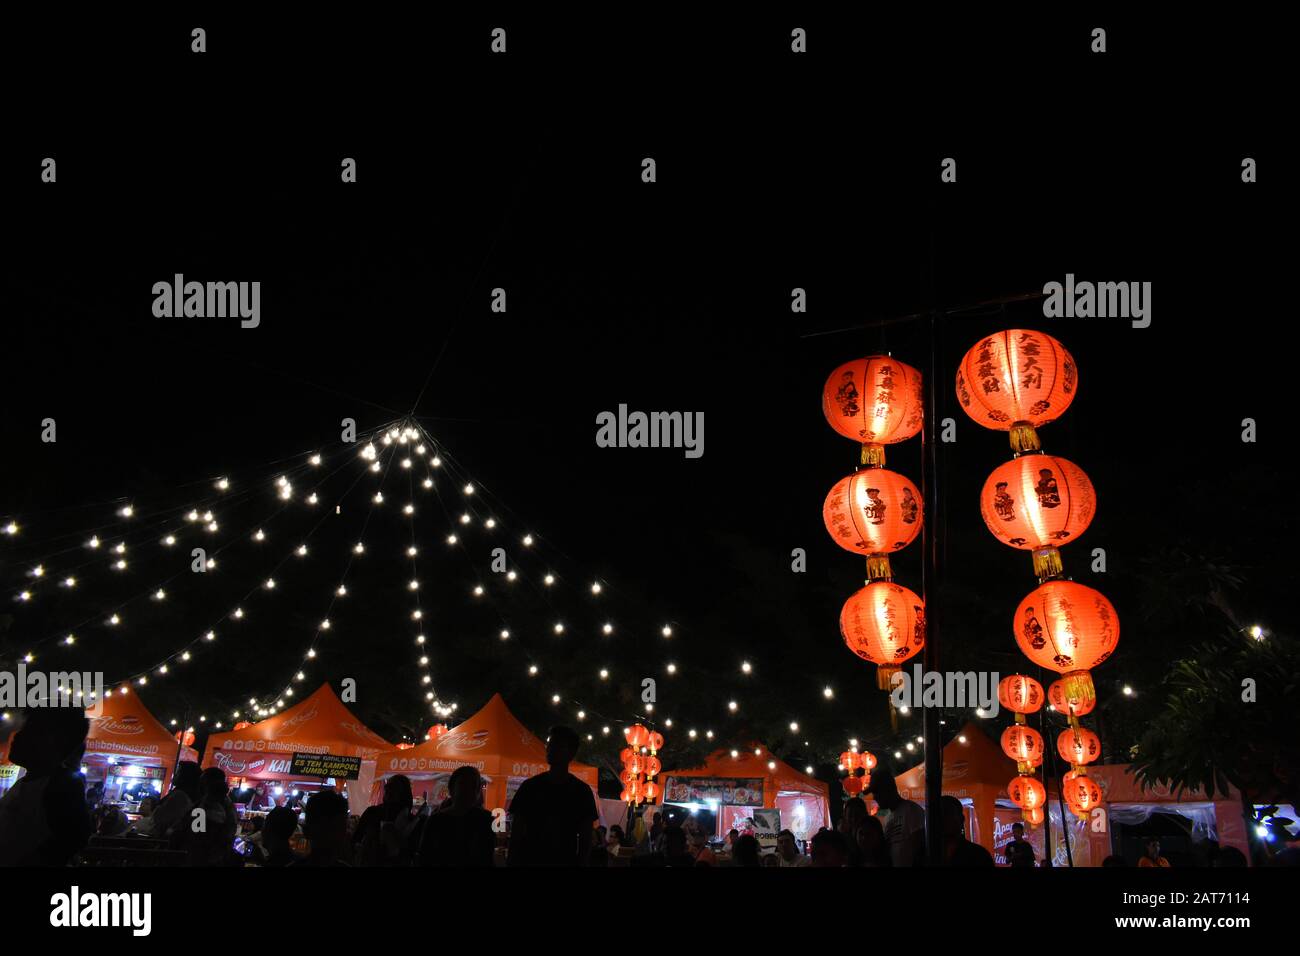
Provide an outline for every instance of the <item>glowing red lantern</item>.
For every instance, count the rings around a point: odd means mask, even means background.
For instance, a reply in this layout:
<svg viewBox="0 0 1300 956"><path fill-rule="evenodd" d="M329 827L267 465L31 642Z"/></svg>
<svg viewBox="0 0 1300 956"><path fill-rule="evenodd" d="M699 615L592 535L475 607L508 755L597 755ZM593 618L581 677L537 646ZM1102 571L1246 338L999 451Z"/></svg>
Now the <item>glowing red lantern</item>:
<svg viewBox="0 0 1300 956"><path fill-rule="evenodd" d="M660 773L662 765L659 759L655 756L647 756L643 758L643 771L647 776L652 777Z"/></svg>
<svg viewBox="0 0 1300 956"><path fill-rule="evenodd" d="M1119 619L1112 604L1099 592L1087 586L1064 580L1051 580L1041 585L1021 601L1014 618L1015 637L1021 650L1034 663L1062 674L1062 693L1068 698L1095 699L1095 692L1089 671L1103 662L1113 653L1119 639Z"/></svg>
<svg viewBox="0 0 1300 956"><path fill-rule="evenodd" d="M823 513L825 526L836 543L846 550L875 559L875 573L869 560L869 576L873 579L889 576L888 554L904 548L914 540L922 525L922 500L916 486L903 475L881 468L860 471L837 482L825 499Z"/></svg>
<svg viewBox="0 0 1300 956"><path fill-rule="evenodd" d="M883 445L902 441L919 434L923 421L922 377L917 370L891 357L876 355L848 362L833 371L823 389L823 411L828 422L838 433L863 444L862 463L879 466L884 464Z"/></svg>
<svg viewBox="0 0 1300 956"><path fill-rule="evenodd" d="M859 754L853 751L845 751L840 755L839 762L843 769L847 771L851 774L861 766Z"/></svg>
<svg viewBox="0 0 1300 956"><path fill-rule="evenodd" d="M874 754L868 751L862 751L860 754L860 765L866 770L868 774L877 766L878 762Z"/></svg>
<svg viewBox="0 0 1300 956"><path fill-rule="evenodd" d="M855 796L861 793L864 789L865 785L864 778L855 776L850 776L841 781L841 785L845 791L851 796Z"/></svg>
<svg viewBox="0 0 1300 956"><path fill-rule="evenodd" d="M648 781L643 786L642 791L642 795L645 801L653 802L660 796L660 788L654 781Z"/></svg>
<svg viewBox="0 0 1300 956"><path fill-rule="evenodd" d="M189 747L193 745L195 741L195 733L191 730L187 730L183 732L179 731L174 735L176 740L185 747Z"/></svg>
<svg viewBox="0 0 1300 956"><path fill-rule="evenodd" d="M1007 709L1019 714L1033 713L1041 709L1044 698L1043 688L1038 681L1025 675L1010 675L1001 680L998 687L998 696L1000 704Z"/></svg>
<svg viewBox="0 0 1300 956"><path fill-rule="evenodd" d="M664 742L664 737L660 733L651 731L648 735L648 746L652 754L655 753L663 748Z"/></svg>
<svg viewBox="0 0 1300 956"><path fill-rule="evenodd" d="M1013 779L1007 786L1008 796L1013 804L1023 809L1030 810L1043 806L1046 802L1046 791L1044 786L1036 777L1021 775Z"/></svg>
<svg viewBox="0 0 1300 956"><path fill-rule="evenodd" d="M1024 822L1028 823L1032 826L1036 826L1042 824L1045 818L1044 808L1040 807L1034 808L1022 811L1022 818Z"/></svg>
<svg viewBox="0 0 1300 956"><path fill-rule="evenodd" d="M624 729L625 738L632 748L638 749L647 745L649 738L649 731L642 725L636 724Z"/></svg>
<svg viewBox="0 0 1300 956"><path fill-rule="evenodd" d="M396 749L401 750L412 749L414 745L408 742L400 742L396 745Z"/></svg>
<svg viewBox="0 0 1300 956"><path fill-rule="evenodd" d="M1068 807L1079 817L1088 817L1091 811L1103 803L1103 793L1096 781L1081 772L1062 778L1062 797Z"/></svg>
<svg viewBox="0 0 1300 956"><path fill-rule="evenodd" d="M239 721L234 725L233 729L236 731L241 730L252 725L247 721Z"/></svg>
<svg viewBox="0 0 1300 956"><path fill-rule="evenodd" d="M437 724L430 727L427 732L427 739L435 740L448 732L448 728L446 724Z"/></svg>
<svg viewBox="0 0 1300 956"><path fill-rule="evenodd" d="M626 766L631 759L637 755L636 751L629 747L627 747L620 751L620 761Z"/></svg>
<svg viewBox="0 0 1300 956"><path fill-rule="evenodd" d="M962 359L956 378L957 396L964 410L973 420L987 428L1010 432L1011 446L1018 453L1041 448L1034 428L1055 420L1068 408L1077 391L1077 369L1073 358L1060 342L1049 335L1029 330L1013 329L990 336L973 346Z"/></svg>
<svg viewBox="0 0 1300 956"><path fill-rule="evenodd" d="M1057 546L1077 539L1088 528L1096 507L1096 494L1091 482L1082 470L1066 459L1043 454L1021 456L998 467L985 482L980 499L981 513L990 532L1002 542L1016 548L1034 551L1034 569L1039 578L1062 573Z"/></svg>
<svg viewBox="0 0 1300 956"><path fill-rule="evenodd" d="M638 779L638 775L631 770L625 768L619 775L619 780L626 786L632 784Z"/></svg>
<svg viewBox="0 0 1300 956"><path fill-rule="evenodd" d="M925 630L924 603L913 591L891 582L873 581L847 599L840 616L840 629L846 644L858 656L878 665L878 686L889 690L892 676L903 662L915 655L924 646Z"/></svg>
<svg viewBox="0 0 1300 956"><path fill-rule="evenodd" d="M1041 764L1045 748L1045 744L1041 734L1032 728L1017 723L1005 728L1001 736L1002 749L1007 756L1019 763L1034 767Z"/></svg>
<svg viewBox="0 0 1300 956"><path fill-rule="evenodd" d="M1096 705L1095 697L1084 698L1074 697L1066 698L1062 681L1058 680L1050 684L1047 692L1049 701L1058 712L1076 716L1085 716L1093 711Z"/></svg>
<svg viewBox="0 0 1300 956"><path fill-rule="evenodd" d="M1076 765L1084 765L1097 761L1101 752L1101 741L1097 734L1089 730L1081 728L1065 728L1058 737L1057 746L1058 752L1066 762Z"/></svg>

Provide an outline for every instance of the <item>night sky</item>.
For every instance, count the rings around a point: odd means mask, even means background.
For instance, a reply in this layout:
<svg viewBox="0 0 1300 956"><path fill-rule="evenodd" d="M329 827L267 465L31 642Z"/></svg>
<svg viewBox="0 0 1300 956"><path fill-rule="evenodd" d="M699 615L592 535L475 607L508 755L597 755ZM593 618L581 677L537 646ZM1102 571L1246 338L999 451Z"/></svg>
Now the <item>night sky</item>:
<svg viewBox="0 0 1300 956"><path fill-rule="evenodd" d="M1078 359L1080 393L1062 419L1039 430L1046 450L1084 467L1098 491L1098 515L1080 543L1062 550L1067 573L1110 596L1123 621L1119 651L1096 674L1103 699L1122 680L1141 688L1131 710L1115 719L1116 748L1157 702L1157 684L1184 647L1229 625L1202 605L1206 563L1234 568L1244 583L1228 598L1241 623L1283 627L1296 516L1286 489L1288 365L1274 293L1283 270L1273 187L1240 183L1241 156L1267 156L1250 114L1212 92L1153 114L1129 90L1140 64L1123 49L1089 77L1086 54L1063 47L1067 27L1046 28L1016 71L998 61L1024 31L970 50L955 23L934 52L873 36L865 67L843 31L823 30L829 52L806 68L787 56L788 27L639 35L531 24L512 32L508 66L453 49L482 25L457 23L426 70L409 58L417 39L393 39L388 69L358 76L306 30L300 72L267 64L289 33L242 37L230 55L151 62L145 51L165 28L125 39L120 68L52 111L21 109L5 173L11 253L6 259L0 521L18 520L23 534L0 540L0 662L180 572L165 601L127 604L125 627L80 626L76 647L38 649L38 665L133 675L195 638L272 572L278 588L242 601L249 616L141 694L160 719L220 715L285 686L326 609L377 482L368 474L312 537L310 557L273 569L317 520L298 502L279 516L273 481L319 449L342 469L320 489L334 503L365 466L337 448L342 417L368 431L415 410L420 422L486 493L475 497L500 526L464 530L465 550L444 543L464 499L450 475L416 515L433 686L466 717L497 690L534 731L586 709L586 732L641 716L640 679L655 676L670 765L689 727L714 729L719 745L760 739L797 764L830 761L854 737L882 752L897 746L873 670L845 649L836 624L841 603L862 583L862 561L832 543L820 519L825 492L856 465L858 449L821 418L821 384L840 362L882 351L921 369L929 364L928 322L890 320L940 308L940 416L956 418L958 441L940 452L947 525L942 645L945 668L1011 671L1022 665L1009 628L1015 605L1034 585L1028 555L997 543L982 525L976 497L987 473L1011 457L1005 434L981 429L959 410L952 383L959 357L985 334L1020 326L1054 334ZM339 605L302 690L355 676L358 715L387 738L422 734L431 720L415 666L404 479L394 466ZM154 319L151 285L180 271L189 279L262 281L262 326L245 331L234 320ZM1068 272L1093 281L1152 281L1152 327L1115 319L1045 319L1033 295ZM597 448L595 417L618 407L705 413L705 451ZM150 516L215 501L212 480L229 474L243 503L215 504L225 549L209 579L187 573L189 546L166 552ZM93 531L132 548L126 575L80 545ZM889 448L889 466L920 483L920 439ZM920 592L921 542L893 558L896 580ZM890 92L916 76L934 110L901 109ZM485 569L498 543L524 578L510 588ZM37 560L48 570L30 604L12 601ZM33 172L45 154L58 158L59 183L43 186ZM358 159L358 184L337 182L341 157ZM942 157L958 158L958 183L938 183ZM790 314L791 288L807 289L809 313ZM1108 551L1107 575L1087 570L1093 547ZM507 289L508 313L490 312L490 289ZM640 182L642 157L657 159L658 183ZM1239 441L1244 417L1258 421L1258 444ZM1164 149L1138 148L1154 130L1173 136ZM39 441L43 418L57 420L57 444ZM790 572L795 547L808 550L807 573ZM72 596L53 584L70 572L81 580ZM141 514L129 524L114 517L126 500ZM563 50L601 41L589 61ZM530 554L517 546L526 531L543 539ZM256 547L248 535L262 525L273 541ZM1031 88L1014 111L1003 96Z"/></svg>

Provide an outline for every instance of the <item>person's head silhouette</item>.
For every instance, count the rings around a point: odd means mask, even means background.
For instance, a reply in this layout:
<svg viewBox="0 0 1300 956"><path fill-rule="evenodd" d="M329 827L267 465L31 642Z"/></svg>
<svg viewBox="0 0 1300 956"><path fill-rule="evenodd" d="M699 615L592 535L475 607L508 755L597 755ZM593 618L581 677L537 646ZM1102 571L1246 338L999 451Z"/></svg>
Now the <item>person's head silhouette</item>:
<svg viewBox="0 0 1300 956"><path fill-rule="evenodd" d="M760 856L760 848L757 840L753 835L745 834L736 839L732 849L733 861L737 866L748 867L757 867L761 865Z"/></svg>
<svg viewBox="0 0 1300 956"><path fill-rule="evenodd" d="M309 798L305 812L304 833L310 844L311 858L320 862L333 862L341 857L347 839L348 805L342 795L333 790L321 790Z"/></svg>
<svg viewBox="0 0 1300 956"><path fill-rule="evenodd" d="M267 814L263 830L263 847L268 851L287 848L298 826L298 815L292 810L286 807L276 807Z"/></svg>
<svg viewBox="0 0 1300 956"><path fill-rule="evenodd" d="M410 809L413 805L413 793L410 780L406 775L398 774L389 778L385 781L383 795L383 803L386 808L395 810Z"/></svg>
<svg viewBox="0 0 1300 956"><path fill-rule="evenodd" d="M454 771L449 781L448 787L453 809L461 810L472 808L480 804L483 790L480 774L476 768L466 765L458 768Z"/></svg>
<svg viewBox="0 0 1300 956"><path fill-rule="evenodd" d="M11 763L24 767L31 776L47 774L61 767L70 768L78 766L85 749L85 739L89 729L89 721L81 710L62 707L34 708L26 712L22 726L13 737L9 759Z"/></svg>
<svg viewBox="0 0 1300 956"><path fill-rule="evenodd" d="M558 725L551 728L548 735L546 748L547 760L553 773L566 773L569 766L576 757L579 747L579 736L572 728L562 725Z"/></svg>
<svg viewBox="0 0 1300 956"><path fill-rule="evenodd" d="M888 773L879 773L872 776L872 786L869 794L881 808L891 810L903 802L893 777Z"/></svg>

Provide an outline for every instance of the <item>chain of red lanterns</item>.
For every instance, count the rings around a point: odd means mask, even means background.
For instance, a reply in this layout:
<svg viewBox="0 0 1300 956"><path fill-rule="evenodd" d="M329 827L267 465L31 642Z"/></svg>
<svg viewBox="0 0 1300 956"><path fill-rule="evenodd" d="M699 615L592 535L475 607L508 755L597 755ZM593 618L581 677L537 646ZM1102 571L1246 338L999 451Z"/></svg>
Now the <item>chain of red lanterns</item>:
<svg viewBox="0 0 1300 956"><path fill-rule="evenodd" d="M624 734L627 745L620 754L624 770L619 776L624 788L619 798L634 808L643 803L653 804L661 796L661 788L654 778L661 772L662 764L657 754L664 747L663 735L638 723L625 728Z"/></svg>
<svg viewBox="0 0 1300 956"><path fill-rule="evenodd" d="M854 749L841 753L839 760L840 768L848 772L848 776L842 781L842 787L847 794L852 797L871 789L871 772L877 765L877 758L869 751L858 751Z"/></svg>
<svg viewBox="0 0 1300 956"><path fill-rule="evenodd" d="M1036 429L1058 418L1074 400L1078 383L1077 368L1071 355L1053 336L1015 328L990 336L973 346L962 359L956 378L957 399L970 417L985 428L1008 431L1014 459L996 468L982 487L981 512L991 534L1007 545L1030 552L1039 585L1021 601L1014 615L1014 635L1021 650L1031 661L1062 676L1046 690L1034 678L1014 674L999 683L999 702L1016 714L1016 722L1002 733L1002 750L1017 763L1018 775L1008 784L1008 795L1030 825L1042 823L1048 793L1034 772L1042 763L1046 745L1041 734L1025 724L1025 715L1039 710L1048 700L1070 723L1057 739L1058 752L1071 768L1062 779L1062 797L1073 813L1084 819L1103 801L1099 785L1087 775L1086 766L1100 756L1100 738L1078 722L1096 706L1096 694L1090 671L1112 655L1119 638L1119 621L1114 607L1099 591L1065 578L1058 546L1077 540L1090 524L1097 503L1093 485L1082 469L1067 460L1044 453Z"/></svg>
<svg viewBox="0 0 1300 956"><path fill-rule="evenodd" d="M922 376L917 370L889 356L874 355L843 364L830 375L823 389L823 413L837 433L861 443L859 469L836 483L824 501L823 516L826 528L838 546L866 558L866 585L847 600L840 614L840 630L846 644L857 656L877 665L878 687L887 691L901 664L922 650L925 637L924 601L910 589L894 583L889 555L911 544L921 529L924 509L920 492L908 478L885 468L885 446L917 436L923 424Z"/></svg>

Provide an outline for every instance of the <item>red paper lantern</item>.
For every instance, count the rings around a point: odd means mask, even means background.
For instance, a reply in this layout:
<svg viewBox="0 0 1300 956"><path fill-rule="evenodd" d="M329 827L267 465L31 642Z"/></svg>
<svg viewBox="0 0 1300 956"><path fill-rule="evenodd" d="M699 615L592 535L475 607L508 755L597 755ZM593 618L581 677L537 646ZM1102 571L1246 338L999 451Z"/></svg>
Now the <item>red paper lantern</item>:
<svg viewBox="0 0 1300 956"><path fill-rule="evenodd" d="M825 499L823 513L825 526L836 543L846 550L868 556L882 556L902 549L914 540L922 525L922 499L915 485L903 475L881 468L873 468L860 471L837 482Z"/></svg>
<svg viewBox="0 0 1300 956"><path fill-rule="evenodd" d="M841 781L841 785L845 791L851 796L855 796L863 792L865 785L863 778L855 776L850 776Z"/></svg>
<svg viewBox="0 0 1300 956"><path fill-rule="evenodd" d="M1042 824L1045 818L1044 810L1041 806L1026 810L1022 810L1022 818L1024 822L1028 823L1032 826L1036 826Z"/></svg>
<svg viewBox="0 0 1300 956"><path fill-rule="evenodd" d="M1072 713L1075 716L1085 716L1093 711L1096 705L1095 697L1084 698L1074 697L1066 698L1062 681L1058 680L1050 684L1047 692L1049 701L1057 711L1068 715Z"/></svg>
<svg viewBox="0 0 1300 956"><path fill-rule="evenodd" d="M626 786L632 784L638 779L638 775L629 769L624 769L619 775L619 781Z"/></svg>
<svg viewBox="0 0 1300 956"><path fill-rule="evenodd" d="M655 756L647 756L643 758L643 772L648 776L652 777L660 773L662 765L659 759Z"/></svg>
<svg viewBox="0 0 1300 956"><path fill-rule="evenodd" d="M430 727L427 732L427 739L434 740L448 732L448 728L446 724L437 724Z"/></svg>
<svg viewBox="0 0 1300 956"><path fill-rule="evenodd" d="M1088 527L1096 509L1096 495L1092 484L1082 469L1063 458L1042 454L1021 456L996 468L984 484L980 500L981 513L990 532L1003 543L1024 550L1051 549L1077 539ZM1036 560L1035 571L1042 577L1061 573L1059 557L1054 555L1042 567Z"/></svg>
<svg viewBox="0 0 1300 956"><path fill-rule="evenodd" d="M1057 748L1062 759L1071 764L1080 765L1092 763L1099 758L1101 751L1101 741L1097 734L1084 728L1067 728L1058 735Z"/></svg>
<svg viewBox="0 0 1300 956"><path fill-rule="evenodd" d="M1042 707L1044 696L1042 685L1036 680L1025 675L1011 675L1000 680L998 691L999 702L1005 708L1015 713L1024 714L1037 712Z"/></svg>
<svg viewBox="0 0 1300 956"><path fill-rule="evenodd" d="M922 376L917 370L891 357L876 355L843 364L831 374L823 389L823 410L828 423L841 435L863 443L863 462L884 465L882 445L903 441L918 434L923 422Z"/></svg>
<svg viewBox="0 0 1300 956"><path fill-rule="evenodd" d="M839 762L844 770L852 774L861 766L860 755L853 751L845 751L840 755Z"/></svg>
<svg viewBox="0 0 1300 956"><path fill-rule="evenodd" d="M402 750L411 749L415 746L408 742L398 742L395 749Z"/></svg>
<svg viewBox="0 0 1300 956"><path fill-rule="evenodd" d="M620 761L626 766L633 757L637 756L637 752L630 747L627 747L620 751Z"/></svg>
<svg viewBox="0 0 1300 956"><path fill-rule="evenodd" d="M1113 653L1119 639L1119 619L1112 604L1099 592L1087 586L1064 580L1051 580L1041 585L1022 600L1015 614L1014 623L1016 640L1023 653L1034 663L1063 674L1062 693L1068 698L1096 698L1089 671L1103 662Z"/></svg>
<svg viewBox="0 0 1300 956"><path fill-rule="evenodd" d="M877 759L873 753L864 750L860 754L860 765L869 773L874 770L878 763Z"/></svg>
<svg viewBox="0 0 1300 956"><path fill-rule="evenodd" d="M924 644L925 622L923 601L911 590L891 582L874 581L858 591L847 600L840 615L840 628L846 644L858 656L879 666L878 683L882 689L889 689L892 674L898 671L900 665L920 651Z"/></svg>
<svg viewBox="0 0 1300 956"><path fill-rule="evenodd" d="M1030 330L1012 329L990 336L975 345L964 356L957 372L956 385L959 402L973 420L987 428L1011 432L1012 448L1018 452L1037 450L1040 446L1034 428L1057 419L1068 407L1077 392L1077 369L1070 353L1052 336Z"/></svg>
<svg viewBox="0 0 1300 956"><path fill-rule="evenodd" d="M252 725L247 721L239 721L234 725L233 729L236 731L241 730Z"/></svg>
<svg viewBox="0 0 1300 956"><path fill-rule="evenodd" d="M656 752L662 749L664 744L664 737L660 733L651 731L648 736L648 746L652 753Z"/></svg>
<svg viewBox="0 0 1300 956"><path fill-rule="evenodd" d="M624 729L625 738L632 748L638 749L647 745L649 738L649 731L642 725L636 724Z"/></svg>
<svg viewBox="0 0 1300 956"><path fill-rule="evenodd" d="M1022 775L1014 778L1008 785L1008 795L1013 804L1023 809L1030 810L1043 806L1046 802L1046 790L1044 786L1036 777Z"/></svg>
<svg viewBox="0 0 1300 956"><path fill-rule="evenodd" d="M1096 781L1082 773L1075 773L1062 780L1062 797L1067 805L1077 816L1087 818L1091 810L1103 804L1103 793Z"/></svg>
<svg viewBox="0 0 1300 956"><path fill-rule="evenodd" d="M642 795L645 800L651 802L657 800L660 794L660 788L654 781L648 781L643 786L642 791Z"/></svg>
<svg viewBox="0 0 1300 956"><path fill-rule="evenodd" d="M1004 753L1013 760L1034 767L1041 764L1045 748L1043 737L1037 730L1024 725L1014 724L1004 729L1001 738L1001 743Z"/></svg>
<svg viewBox="0 0 1300 956"><path fill-rule="evenodd" d="M183 732L179 731L174 735L176 740L185 747L189 747L193 745L196 739L194 732L189 729Z"/></svg>

